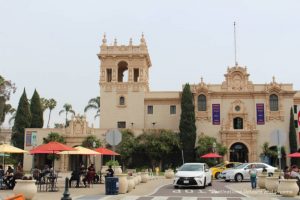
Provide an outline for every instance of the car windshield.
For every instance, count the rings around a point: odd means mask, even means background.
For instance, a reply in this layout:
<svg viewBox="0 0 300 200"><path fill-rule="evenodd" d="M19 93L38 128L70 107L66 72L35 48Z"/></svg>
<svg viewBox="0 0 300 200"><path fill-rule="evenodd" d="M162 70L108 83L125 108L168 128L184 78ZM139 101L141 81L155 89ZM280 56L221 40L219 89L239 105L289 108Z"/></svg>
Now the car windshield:
<svg viewBox="0 0 300 200"><path fill-rule="evenodd" d="M181 171L203 171L203 165L198 165L192 164L194 165L184 165L178 170Z"/></svg>
<svg viewBox="0 0 300 200"><path fill-rule="evenodd" d="M237 164L233 167L231 168L236 168L240 166L241 165L243 165L243 163L239 163Z"/></svg>
<svg viewBox="0 0 300 200"><path fill-rule="evenodd" d="M245 163L241 164L235 167L235 169L241 169L247 166L248 164L249 163Z"/></svg>
<svg viewBox="0 0 300 200"><path fill-rule="evenodd" d="M223 167L224 165L224 163L221 163L215 166L216 167Z"/></svg>

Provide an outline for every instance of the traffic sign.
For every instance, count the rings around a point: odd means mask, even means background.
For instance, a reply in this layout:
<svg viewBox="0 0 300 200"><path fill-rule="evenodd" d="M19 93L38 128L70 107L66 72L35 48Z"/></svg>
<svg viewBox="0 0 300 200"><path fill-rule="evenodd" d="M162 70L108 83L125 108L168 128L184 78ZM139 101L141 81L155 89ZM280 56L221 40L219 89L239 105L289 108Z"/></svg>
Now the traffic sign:
<svg viewBox="0 0 300 200"><path fill-rule="evenodd" d="M113 146L117 145L121 142L122 138L122 136L121 132L117 129L113 129L109 130L106 134L106 139L107 143Z"/></svg>
<svg viewBox="0 0 300 200"><path fill-rule="evenodd" d="M276 129L272 131L271 136L271 141L273 145L281 146L285 146L286 138L286 133L283 131L279 129Z"/></svg>

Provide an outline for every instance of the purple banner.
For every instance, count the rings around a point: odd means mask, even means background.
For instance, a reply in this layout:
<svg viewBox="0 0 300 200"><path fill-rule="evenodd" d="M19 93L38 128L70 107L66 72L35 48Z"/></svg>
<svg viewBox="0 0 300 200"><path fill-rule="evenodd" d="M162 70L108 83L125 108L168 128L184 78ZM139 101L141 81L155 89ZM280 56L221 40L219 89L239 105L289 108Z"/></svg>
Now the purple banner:
<svg viewBox="0 0 300 200"><path fill-rule="evenodd" d="M257 124L260 125L264 125L265 123L264 109L264 105L263 103L260 103L256 104L256 106L257 120Z"/></svg>
<svg viewBox="0 0 300 200"><path fill-rule="evenodd" d="M220 104L212 104L212 109L213 121L213 125L220 125Z"/></svg>

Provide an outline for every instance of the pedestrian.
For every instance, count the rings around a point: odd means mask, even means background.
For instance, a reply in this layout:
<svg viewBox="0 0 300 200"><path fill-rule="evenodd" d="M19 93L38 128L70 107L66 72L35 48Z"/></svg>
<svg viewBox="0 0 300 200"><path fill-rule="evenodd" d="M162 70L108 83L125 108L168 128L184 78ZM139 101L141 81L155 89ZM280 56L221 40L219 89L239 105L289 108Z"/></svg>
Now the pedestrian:
<svg viewBox="0 0 300 200"><path fill-rule="evenodd" d="M106 170L107 172L106 177L113 177L114 175L114 170L113 170L111 165L108 166L110 167Z"/></svg>
<svg viewBox="0 0 300 200"><path fill-rule="evenodd" d="M252 189L256 189L256 181L257 171L255 167L257 167L253 164L252 163L251 168L249 171L250 176L251 184Z"/></svg>

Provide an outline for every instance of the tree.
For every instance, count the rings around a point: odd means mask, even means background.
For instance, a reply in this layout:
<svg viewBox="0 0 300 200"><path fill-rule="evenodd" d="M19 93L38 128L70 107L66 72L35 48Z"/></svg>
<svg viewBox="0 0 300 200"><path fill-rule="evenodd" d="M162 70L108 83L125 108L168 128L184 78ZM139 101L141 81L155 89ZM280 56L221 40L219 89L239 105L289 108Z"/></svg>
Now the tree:
<svg viewBox="0 0 300 200"><path fill-rule="evenodd" d="M31 99L30 105L31 117L32 115L31 122L31 128L42 128L43 126L44 121L43 118L43 110L40 97L37 91L35 90Z"/></svg>
<svg viewBox="0 0 300 200"><path fill-rule="evenodd" d="M181 98L181 113L179 129L180 131L180 141L182 146L184 157L185 162L193 162L195 158L195 152L194 147L195 149L196 135L195 114L194 108L193 95L190 90L190 86L187 82L184 87Z"/></svg>
<svg viewBox="0 0 300 200"><path fill-rule="evenodd" d="M97 98L93 98L88 101L88 105L84 108L84 112L86 112L91 109L96 110L96 115L93 117L95 118L99 117L100 113L100 96L95 97Z"/></svg>
<svg viewBox="0 0 300 200"><path fill-rule="evenodd" d="M19 101L19 102L16 114L14 125L12 129L12 138L11 138L13 145L19 148L24 149L24 140L25 128L29 128L31 124L31 116L28 99L27 98L25 88L23 92L23 93Z"/></svg>
<svg viewBox="0 0 300 200"><path fill-rule="evenodd" d="M164 159L169 156L169 155L176 147L179 148L180 141L179 140L178 134L171 131L163 130L154 130L156 131L145 132L137 138L139 144L139 148L146 150L143 152L147 155L151 162L152 168L153 168L159 164L160 168L162 168L163 159Z"/></svg>
<svg viewBox="0 0 300 200"><path fill-rule="evenodd" d="M291 107L290 112L290 117L289 134L289 139L290 149L290 153L294 153L297 152L297 142L295 126L293 109ZM297 159L293 158L291 158L291 164L293 165L297 164Z"/></svg>
<svg viewBox="0 0 300 200"><path fill-rule="evenodd" d="M41 108L42 108L42 112L43 112L48 108L47 104L48 106L48 99L44 98L40 98Z"/></svg>
<svg viewBox="0 0 300 200"><path fill-rule="evenodd" d="M11 108L10 112L11 116L9 119L9 125L10 125L14 122L16 115L16 109L15 108Z"/></svg>
<svg viewBox="0 0 300 200"><path fill-rule="evenodd" d="M97 139L95 135L90 135L89 137L88 135L82 143L82 146L88 148L93 149L91 148L97 148L101 146L102 145L100 140L98 139ZM95 143L95 147L93 145L94 141Z"/></svg>
<svg viewBox="0 0 300 200"><path fill-rule="evenodd" d="M5 118L8 113L13 114L14 111L15 113L15 109L13 108L12 108L11 104L4 104L4 110L3 108L2 116L0 116L0 126L5 120Z"/></svg>
<svg viewBox="0 0 300 200"><path fill-rule="evenodd" d="M55 99L51 98L48 100L47 101L47 105L46 103L48 110L49 108L49 115L48 119L47 128L49 128L50 119L52 110L56 107L57 103Z"/></svg>
<svg viewBox="0 0 300 200"><path fill-rule="evenodd" d="M59 115L63 113L66 113L65 120L65 127L69 126L68 125L68 113L73 113L71 114L75 115L75 111L72 109L72 105L67 103L65 104L64 104L63 108L65 109L62 109L59 113Z"/></svg>
<svg viewBox="0 0 300 200"><path fill-rule="evenodd" d="M128 167L132 162L132 160L133 154L137 145L136 139L132 131L128 129L121 131L122 135L122 139L121 143L116 146L116 151L120 153L120 158L123 164L123 168L124 170L124 165Z"/></svg>
<svg viewBox="0 0 300 200"><path fill-rule="evenodd" d="M54 132L50 132L46 138L43 138L43 143L46 144L50 142L57 142L65 144L66 143L65 138L58 133ZM59 155L48 154L47 157L50 160L54 161L54 159L58 160L59 159Z"/></svg>
<svg viewBox="0 0 300 200"><path fill-rule="evenodd" d="M7 105L10 105L5 102L10 99L11 92L13 92L13 94L16 90L15 84L8 80L5 80L0 74L0 115L1 121L0 119L0 124L1 126L4 121L5 115L8 113L4 111L7 111ZM2 120L3 118L3 122Z"/></svg>

